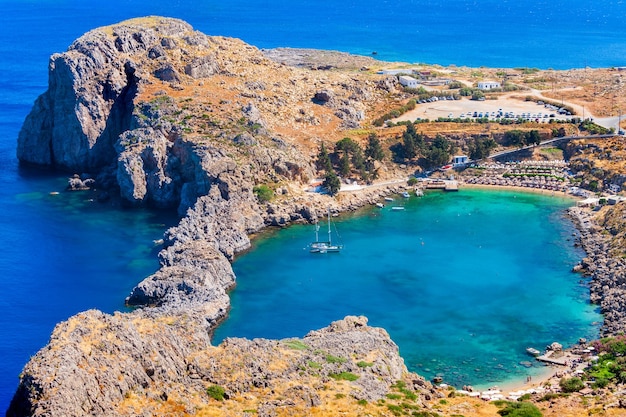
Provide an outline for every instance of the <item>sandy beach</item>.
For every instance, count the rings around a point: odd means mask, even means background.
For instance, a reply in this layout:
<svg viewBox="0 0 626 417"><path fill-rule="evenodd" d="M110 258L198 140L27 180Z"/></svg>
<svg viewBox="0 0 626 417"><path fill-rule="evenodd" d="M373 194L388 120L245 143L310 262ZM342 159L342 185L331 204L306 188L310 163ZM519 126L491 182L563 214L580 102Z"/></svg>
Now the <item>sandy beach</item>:
<svg viewBox="0 0 626 417"><path fill-rule="evenodd" d="M504 186L497 185L479 184L473 184L462 182L462 187L465 188L482 189L497 190L516 191L526 193L531 193L544 195L575 200L579 200L583 198L564 192L560 191L548 190L538 188L524 187L506 185Z"/></svg>

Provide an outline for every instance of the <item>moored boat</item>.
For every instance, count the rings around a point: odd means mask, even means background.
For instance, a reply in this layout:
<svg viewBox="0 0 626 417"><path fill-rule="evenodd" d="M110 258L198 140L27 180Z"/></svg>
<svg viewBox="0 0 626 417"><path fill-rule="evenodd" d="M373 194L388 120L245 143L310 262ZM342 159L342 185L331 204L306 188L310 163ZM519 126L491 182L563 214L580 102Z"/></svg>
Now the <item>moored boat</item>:
<svg viewBox="0 0 626 417"><path fill-rule="evenodd" d="M330 206L328 209L327 223L328 223L328 241L319 241L319 225L316 221L315 228L315 241L310 244L310 253L335 253L339 252L343 249L343 245L332 244L331 229L331 217Z"/></svg>
<svg viewBox="0 0 626 417"><path fill-rule="evenodd" d="M531 355L536 357L540 355L541 353L540 351L534 348L530 347L528 347L527 349L526 347L526 352Z"/></svg>

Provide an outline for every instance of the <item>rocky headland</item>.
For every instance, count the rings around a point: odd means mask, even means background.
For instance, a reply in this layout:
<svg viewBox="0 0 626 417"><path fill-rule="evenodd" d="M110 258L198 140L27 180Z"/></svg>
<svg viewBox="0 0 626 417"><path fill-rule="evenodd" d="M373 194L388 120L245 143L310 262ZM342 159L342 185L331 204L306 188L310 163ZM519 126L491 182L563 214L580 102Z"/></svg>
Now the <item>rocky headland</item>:
<svg viewBox="0 0 626 417"><path fill-rule="evenodd" d="M298 340L228 339L218 346L211 345L211 331L229 312L228 290L236 284L230 260L250 246L250 237L266 227L313 221L330 206L337 212L355 210L401 188L404 184L375 187L334 197L303 191L317 175L315 160L321 143L338 141L349 132L364 136L360 130L383 112L395 107L406 98L394 77L374 75L375 60L338 53L315 54L309 51L284 49L263 52L238 40L201 34L181 20L149 16L90 31L50 60L48 90L37 99L19 134L17 154L22 163L50 166L73 173L70 189L96 188L102 199L115 198L129 205L176 209L183 219L165 233L163 250L159 254L161 269L138 284L125 301L136 310L110 315L95 311L83 312L56 326L49 342L25 367L7 416L160 415L314 415L362 415L407 413L433 409L431 402L447 393L408 371L385 330L369 327L365 317L347 317ZM606 316L605 335L623 331L624 263L608 256L608 244L585 212L573 211L580 225L582 243L589 255L581 266L592 275L592 300L600 303ZM393 163L377 167L381 179L404 178L415 169ZM260 185L273 189L274 199L264 202L255 191ZM391 145L399 139L391 129Z"/></svg>
<svg viewBox="0 0 626 417"><path fill-rule="evenodd" d="M315 149L321 141L311 127L357 126L364 117L365 102L375 101L390 86L340 73L332 76L271 61L255 48L234 39L205 36L180 20L148 17L94 30L75 41L66 52L50 57L49 89L37 99L19 134L17 155L22 163L45 165L78 173L70 181L70 189L93 187L106 190L105 199L115 195L127 204L177 209L184 216L178 226L166 232L159 271L139 283L126 300L128 305L141 307L131 313L109 315L96 311L84 312L57 326L48 345L32 359L21 374L20 385L6 415L166 415L177 407L190 415L208 405L207 387L220 385L228 398L245 396L259 415L274 415L274 408L320 406L320 387L343 382L331 375L350 375L341 389L352 398L370 400L383 398L398 381L406 381L412 392L428 392L431 385L407 371L395 345L383 329L368 328L366 318L349 318L310 334L301 341L228 340L218 347L210 345L211 331L229 313L228 291L236 282L229 260L250 246L249 236L269 225L281 226L300 221L312 221L332 201L324 195L307 196L293 187L315 177L306 142L313 139ZM385 187L332 202L335 210L355 209L391 190ZM253 191L255 184L276 183L279 197L269 205L260 203ZM272 398L284 396L284 401L265 400L262 391L273 390Z"/></svg>

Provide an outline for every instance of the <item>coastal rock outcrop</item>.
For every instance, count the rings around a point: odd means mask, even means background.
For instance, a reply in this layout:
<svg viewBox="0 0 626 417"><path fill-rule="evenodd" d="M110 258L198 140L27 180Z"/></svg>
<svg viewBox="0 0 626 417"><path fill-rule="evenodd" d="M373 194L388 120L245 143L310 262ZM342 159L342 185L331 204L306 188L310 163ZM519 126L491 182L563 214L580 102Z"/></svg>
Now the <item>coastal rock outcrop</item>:
<svg viewBox="0 0 626 417"><path fill-rule="evenodd" d="M314 172L301 137L312 138L319 134L308 128L336 129L337 124L355 128L365 119L367 105L384 93L374 82L338 74L331 79L324 75L280 65L264 57L260 51L238 40L204 35L181 20L158 17L145 17L93 30L78 38L64 53L55 54L50 58L48 90L37 99L19 134L17 156L21 162L56 167L73 172L87 173L98 179L100 188L116 187L122 200L133 206L177 207L181 215L214 186L236 179L238 185L287 180L308 181ZM332 91L333 99L320 106L310 100L318 91Z"/></svg>
<svg viewBox="0 0 626 417"><path fill-rule="evenodd" d="M604 229L600 227L589 211L576 207L569 210L570 214L577 225L580 232L580 242L587 255L581 264L583 272L591 277L590 288L590 298L592 302L599 305L604 316L604 320L601 330L602 336L612 336L626 333L626 308L624 304L626 297L626 262L623 257L614 256L614 251L607 236L611 236L611 233L603 233ZM623 220L626 209L626 203L620 203L612 208L605 208L605 212L609 210L615 212L617 216Z"/></svg>
<svg viewBox="0 0 626 417"><path fill-rule="evenodd" d="M396 346L383 329L369 327L365 317L348 317L298 339L273 340L259 339L252 340L229 338L218 346L211 346L204 321L185 315L161 315L157 320L146 318L143 312L109 315L92 310L73 317L56 326L47 348L39 352L24 369L20 385L6 416L55 415L103 415L134 416L169 415L175 411L192 414L209 406L222 410L222 415L242 415L244 409L265 410L263 415L273 415L271 410L288 410L295 415L307 415L312 407L332 406L325 394L329 389L343 391L355 398L372 401L384 398L398 381L405 381L408 392L415 393L414 406L418 408L433 387L417 375L408 373ZM219 386L227 399L237 399L224 405L215 403L207 393L207 388ZM337 375L352 375L346 385L335 381ZM284 402L278 403L267 398L270 387L276 398L283 398Z"/></svg>

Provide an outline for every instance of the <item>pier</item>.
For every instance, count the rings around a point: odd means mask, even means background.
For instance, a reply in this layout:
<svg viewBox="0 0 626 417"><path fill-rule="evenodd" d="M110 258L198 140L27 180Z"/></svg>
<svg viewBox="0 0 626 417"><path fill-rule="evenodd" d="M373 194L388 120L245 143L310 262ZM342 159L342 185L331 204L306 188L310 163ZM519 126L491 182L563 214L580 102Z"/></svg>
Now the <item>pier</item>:
<svg viewBox="0 0 626 417"><path fill-rule="evenodd" d="M543 355L536 357L536 359L542 362L554 365L566 366L567 365L566 358L564 357L553 357L554 351L548 351Z"/></svg>
<svg viewBox="0 0 626 417"><path fill-rule="evenodd" d="M441 189L445 191L458 191L459 189L458 181L454 180L431 180L425 182L424 188L429 189Z"/></svg>

